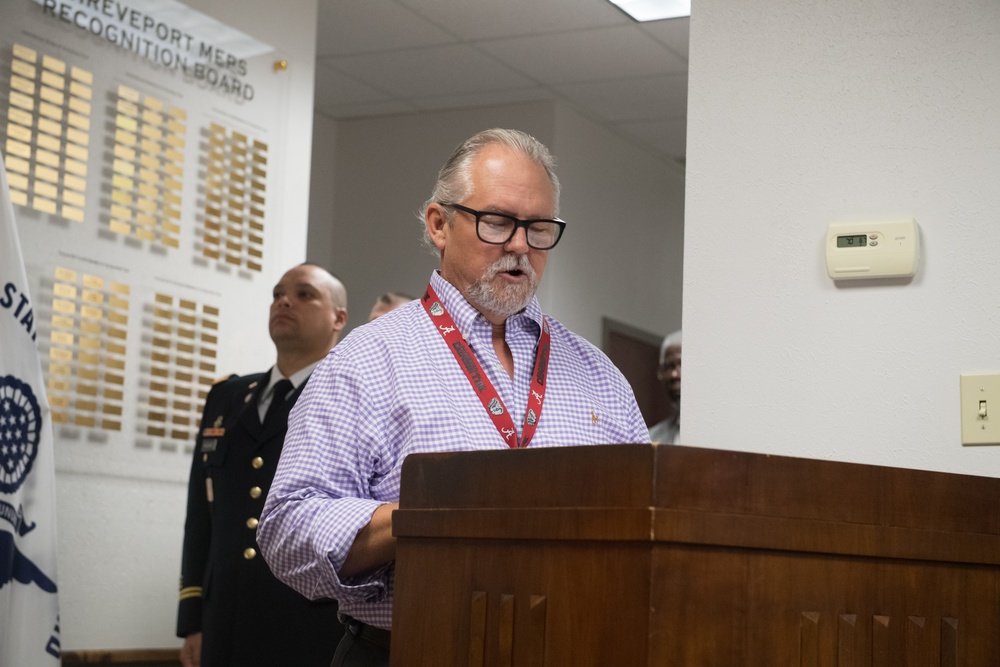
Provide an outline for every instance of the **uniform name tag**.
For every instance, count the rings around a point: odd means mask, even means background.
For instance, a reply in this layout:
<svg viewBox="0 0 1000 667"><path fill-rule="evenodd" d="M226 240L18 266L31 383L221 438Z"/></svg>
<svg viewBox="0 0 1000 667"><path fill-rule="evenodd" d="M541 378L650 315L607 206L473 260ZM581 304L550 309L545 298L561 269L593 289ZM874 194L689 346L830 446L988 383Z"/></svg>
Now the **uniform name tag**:
<svg viewBox="0 0 1000 667"><path fill-rule="evenodd" d="M202 452L212 452L216 451L217 447L217 439L213 438L202 440L201 449Z"/></svg>

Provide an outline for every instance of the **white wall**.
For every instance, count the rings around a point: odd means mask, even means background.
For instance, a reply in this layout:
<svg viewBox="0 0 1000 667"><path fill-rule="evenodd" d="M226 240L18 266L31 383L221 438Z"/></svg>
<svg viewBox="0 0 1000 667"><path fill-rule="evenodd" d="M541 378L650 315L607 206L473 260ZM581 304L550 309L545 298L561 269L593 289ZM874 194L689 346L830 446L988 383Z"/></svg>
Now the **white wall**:
<svg viewBox="0 0 1000 667"><path fill-rule="evenodd" d="M558 320L596 345L601 346L601 318L606 316L652 333L664 335L680 327L684 231L684 176L681 170L647 155L564 107L557 107L556 137L552 149L557 158L563 190L561 216L572 223L555 251L551 254L545 278L543 306Z"/></svg>
<svg viewBox="0 0 1000 667"><path fill-rule="evenodd" d="M139 481L123 477L90 475L59 471L56 480L58 521L60 624L63 651L94 649L157 648L179 645L180 641L173 637L176 624L177 595L186 490L183 484L151 480Z"/></svg>
<svg viewBox="0 0 1000 667"><path fill-rule="evenodd" d="M309 261L325 265L330 259L330 254L335 245L334 202L334 184L337 147L336 139L337 122L321 114L315 114L313 118L311 181L308 204L309 208L306 256ZM349 314L357 315L361 311L354 312L354 301L348 300ZM333 266L327 266L328 269L333 270Z"/></svg>
<svg viewBox="0 0 1000 667"><path fill-rule="evenodd" d="M334 183L333 221L312 217L310 227L333 225L330 267L343 278L349 293L351 326L363 324L377 295L387 290L405 290L419 296L438 260L420 247L421 229L415 215L433 187L438 169L460 142L481 129L499 126L526 130L547 145L556 156L563 189L561 216L570 222L559 247L551 253L539 293L543 310L600 346L602 316L608 316L655 333L665 333L680 324L680 292L683 227L683 175L564 107L544 102L337 122L334 175L314 173L314 197L324 197L327 184ZM319 249L310 244L310 257L320 257ZM317 143L314 154L326 150Z"/></svg>
<svg viewBox="0 0 1000 667"><path fill-rule="evenodd" d="M960 445L959 374L1000 370L998 323L1000 208L1000 5L994 0L969 0L964 2L864 0L834 2L771 1L766 10L738 0L703 0L694 4L691 30L684 294L685 362L682 442L696 445L986 475L1000 475L998 448ZM834 220L876 220L915 217L922 230L923 260L917 276L909 283L879 281L836 286L825 274L822 240L827 223Z"/></svg>
<svg viewBox="0 0 1000 667"><path fill-rule="evenodd" d="M187 456L176 456L170 467L144 478L114 469L102 460L102 442L99 438L87 441L92 467L59 465L68 443L57 442L57 509L62 650L66 651L180 646L174 635L186 491ZM280 234L273 234L266 250L274 260L270 274L304 260L309 190L317 0L287 0L237 4L221 0L185 0L186 4L276 48L275 59L287 59L290 68L279 75L287 101L279 140L269 149L268 206L281 225ZM260 292L246 296L260 316L244 324L247 330L234 332L230 348L219 352L220 372L261 370L273 362L273 349L266 335L267 312L274 275L260 276ZM247 340L259 340L255 354L232 355L232 347L248 349Z"/></svg>

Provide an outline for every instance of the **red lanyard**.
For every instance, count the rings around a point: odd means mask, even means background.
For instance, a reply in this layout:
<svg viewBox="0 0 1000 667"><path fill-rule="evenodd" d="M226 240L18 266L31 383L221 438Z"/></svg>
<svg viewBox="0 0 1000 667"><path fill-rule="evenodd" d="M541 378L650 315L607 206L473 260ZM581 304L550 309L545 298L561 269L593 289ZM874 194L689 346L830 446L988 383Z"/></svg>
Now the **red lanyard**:
<svg viewBox="0 0 1000 667"><path fill-rule="evenodd" d="M439 330L503 439L510 448L526 448L533 436L540 418L545 395L547 370L550 348L550 334L546 319L542 317L541 334L538 342L529 397L520 440L518 441L515 424L494 386L485 373L430 283L421 302L435 326Z"/></svg>

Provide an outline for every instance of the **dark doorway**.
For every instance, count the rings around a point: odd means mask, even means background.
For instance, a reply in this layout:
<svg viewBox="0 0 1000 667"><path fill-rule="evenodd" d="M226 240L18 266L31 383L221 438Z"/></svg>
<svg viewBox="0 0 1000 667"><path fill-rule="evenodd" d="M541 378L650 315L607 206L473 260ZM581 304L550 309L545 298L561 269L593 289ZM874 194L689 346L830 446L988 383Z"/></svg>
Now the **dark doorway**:
<svg viewBox="0 0 1000 667"><path fill-rule="evenodd" d="M659 348L663 337L608 318L602 318L602 346L604 351L631 384L638 405L648 427L668 417L669 406L665 390L657 377L657 368L659 364Z"/></svg>

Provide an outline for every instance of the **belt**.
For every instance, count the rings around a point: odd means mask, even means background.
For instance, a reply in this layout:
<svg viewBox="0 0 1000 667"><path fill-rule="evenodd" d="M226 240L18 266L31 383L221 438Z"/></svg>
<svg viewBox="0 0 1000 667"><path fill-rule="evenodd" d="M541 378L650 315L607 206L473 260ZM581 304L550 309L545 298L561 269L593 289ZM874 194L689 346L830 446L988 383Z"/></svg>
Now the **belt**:
<svg viewBox="0 0 1000 667"><path fill-rule="evenodd" d="M350 617L344 616L344 623L347 630L354 636L381 648L388 652L390 648L391 631L367 624Z"/></svg>

